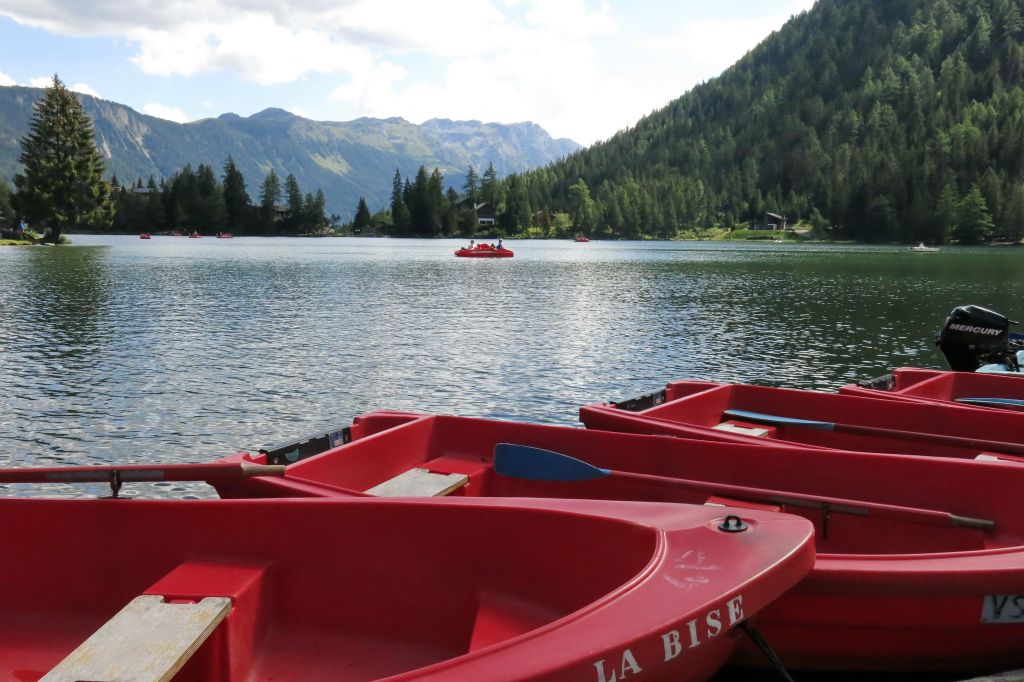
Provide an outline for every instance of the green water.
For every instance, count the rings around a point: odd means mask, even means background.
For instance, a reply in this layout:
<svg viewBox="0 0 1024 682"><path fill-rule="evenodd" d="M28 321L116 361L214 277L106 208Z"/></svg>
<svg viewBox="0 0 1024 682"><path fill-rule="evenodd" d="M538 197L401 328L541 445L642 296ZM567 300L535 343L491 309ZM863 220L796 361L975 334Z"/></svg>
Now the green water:
<svg viewBox="0 0 1024 682"><path fill-rule="evenodd" d="M676 378L698 378L828 390L902 366L945 367L932 339L953 306L973 302L1019 318L1024 314L1024 251L1010 248L944 248L938 253L913 253L907 248L748 243L512 242L516 258L496 260L454 258L455 241L378 239L200 239L79 236L72 247L5 247L0 250L0 291L4 292L0 329L0 465L142 461L199 461L349 422L354 415L379 407L574 425L579 405L649 392ZM157 493L182 494L186 488L170 487Z"/></svg>

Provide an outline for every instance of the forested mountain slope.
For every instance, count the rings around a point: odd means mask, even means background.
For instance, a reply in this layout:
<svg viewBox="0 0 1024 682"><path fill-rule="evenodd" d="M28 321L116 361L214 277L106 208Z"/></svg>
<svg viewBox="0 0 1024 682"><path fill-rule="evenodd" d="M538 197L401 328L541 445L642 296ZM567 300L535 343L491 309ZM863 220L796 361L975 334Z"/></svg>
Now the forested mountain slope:
<svg viewBox="0 0 1024 682"><path fill-rule="evenodd" d="M632 237L640 235L672 236L681 228L738 224L770 211L813 222L839 237L872 240L937 241L951 237L966 242L1001 236L1019 239L1024 231L1024 0L819 0L812 9L793 18L722 75L699 86L615 137L526 175L510 177L503 187L507 203L522 203L520 214L541 210L569 212L578 225L598 234Z"/></svg>

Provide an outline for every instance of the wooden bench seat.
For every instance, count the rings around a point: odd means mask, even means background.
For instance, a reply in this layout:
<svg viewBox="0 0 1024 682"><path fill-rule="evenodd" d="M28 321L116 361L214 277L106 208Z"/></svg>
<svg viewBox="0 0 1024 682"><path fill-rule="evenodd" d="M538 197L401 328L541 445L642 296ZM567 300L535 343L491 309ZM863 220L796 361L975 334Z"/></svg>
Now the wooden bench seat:
<svg viewBox="0 0 1024 682"><path fill-rule="evenodd" d="M224 597L208 597L197 603L164 603L164 597L156 595L141 595L132 600L44 677L44 682L57 682L130 680L134 682L165 681L173 677L231 611L231 599Z"/></svg>
<svg viewBox="0 0 1024 682"><path fill-rule="evenodd" d="M468 482L469 478L466 474L447 474L437 473L421 468L413 468L393 478L365 491L369 494L382 497L416 497L445 496L462 487Z"/></svg>
<svg viewBox="0 0 1024 682"><path fill-rule="evenodd" d="M718 424L712 427L714 429L748 436L759 437L768 437L771 433L771 429L759 426L739 424L729 421Z"/></svg>

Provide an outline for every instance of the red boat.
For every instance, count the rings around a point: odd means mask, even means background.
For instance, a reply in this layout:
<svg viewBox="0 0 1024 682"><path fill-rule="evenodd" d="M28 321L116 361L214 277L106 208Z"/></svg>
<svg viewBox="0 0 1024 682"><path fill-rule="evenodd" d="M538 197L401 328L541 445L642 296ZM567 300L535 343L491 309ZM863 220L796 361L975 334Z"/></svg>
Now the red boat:
<svg viewBox="0 0 1024 682"><path fill-rule="evenodd" d="M222 497L337 496L440 494L463 497L498 496L626 499L726 505L746 513L751 507L804 515L816 525L817 559L812 574L758 617L755 624L788 668L851 670L982 671L1024 666L1024 596L1024 509L1017 502L1024 483L1024 468L947 459L829 451L783 444L776 449L657 436L643 436L489 420L376 411L356 418L350 427L250 454L238 453L226 461L275 462L290 454L296 459L283 478L249 478L214 483ZM608 476L554 480L555 474L528 477L502 475L493 455L502 443L560 453L612 471ZM720 565L716 556L702 549L686 556L709 571ZM763 662L755 648L745 643L734 662L749 664Z"/></svg>
<svg viewBox="0 0 1024 682"><path fill-rule="evenodd" d="M589 238L585 237L577 237L573 240L578 243L586 243L591 241Z"/></svg>
<svg viewBox="0 0 1024 682"><path fill-rule="evenodd" d="M140 239L147 240L151 239L151 235L148 233L141 233L139 236Z"/></svg>
<svg viewBox="0 0 1024 682"><path fill-rule="evenodd" d="M612 680L636 673L653 680L706 680L729 658L740 632L737 628L802 578L813 564L812 527L805 519L763 511L599 501L458 499L438 500L245 500L237 501L57 500L0 498L6 560L0 564L0 677L21 680L71 680L166 679L187 680ZM685 560L696 547L716 562L713 568Z"/></svg>
<svg viewBox="0 0 1024 682"><path fill-rule="evenodd" d="M586 405L580 409L580 420L590 429L666 435L776 447L788 442L819 448L926 455L935 457L988 458L1024 462L1024 448L1020 435L1024 429L1024 415L965 406L907 402L770 387L697 381L678 381L653 394L618 403Z"/></svg>
<svg viewBox="0 0 1024 682"><path fill-rule="evenodd" d="M460 257L483 258L509 258L515 256L512 250L502 247L495 247L485 244L479 244L472 248L460 248L454 252L456 256Z"/></svg>
<svg viewBox="0 0 1024 682"><path fill-rule="evenodd" d="M219 239L229 239L234 238L232 234L228 232L218 232L216 236Z"/></svg>
<svg viewBox="0 0 1024 682"><path fill-rule="evenodd" d="M898 368L888 375L864 382L840 387L839 392L846 395L903 400L946 403L1024 412L1024 380L1012 373L989 373L957 372L912 368Z"/></svg>
<svg viewBox="0 0 1024 682"><path fill-rule="evenodd" d="M189 238L196 239L201 238L201 236L196 230L189 235Z"/></svg>

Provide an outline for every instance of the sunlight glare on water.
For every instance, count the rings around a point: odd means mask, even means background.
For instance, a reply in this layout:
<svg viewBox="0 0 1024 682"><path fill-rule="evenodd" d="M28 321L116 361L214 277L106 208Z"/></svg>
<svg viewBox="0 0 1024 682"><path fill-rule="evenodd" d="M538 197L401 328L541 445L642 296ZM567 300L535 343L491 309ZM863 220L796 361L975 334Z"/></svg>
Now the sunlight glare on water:
<svg viewBox="0 0 1024 682"><path fill-rule="evenodd" d="M896 247L697 242L510 242L514 259L455 259L456 240L234 238L193 240L172 237L74 236L71 247L7 247L0 250L0 286L5 293L0 324L0 466L29 466L123 462L197 462L346 424L358 413L384 408L574 425L579 405L647 393L674 379L693 378L828 390L902 366L945 367L932 339L954 305L976 303L1019 318L1024 275L1018 250L1005 248L945 249L927 256ZM204 486L178 484L149 487L158 496L210 495Z"/></svg>

